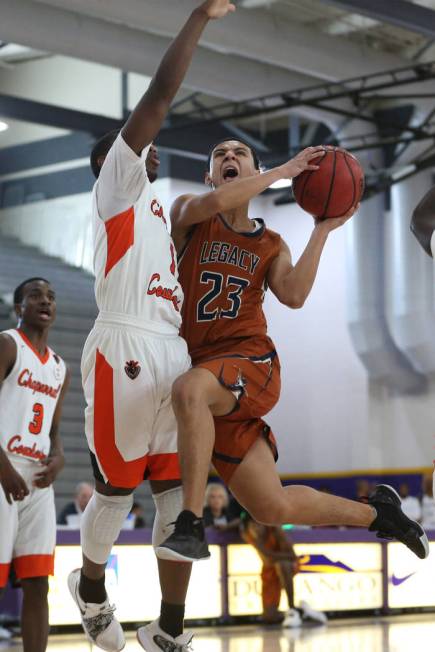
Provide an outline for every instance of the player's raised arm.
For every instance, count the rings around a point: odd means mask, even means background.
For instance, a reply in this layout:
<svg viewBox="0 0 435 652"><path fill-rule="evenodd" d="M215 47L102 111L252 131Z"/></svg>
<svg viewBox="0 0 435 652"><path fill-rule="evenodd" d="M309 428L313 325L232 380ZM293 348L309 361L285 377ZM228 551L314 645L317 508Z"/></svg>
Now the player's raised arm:
<svg viewBox="0 0 435 652"><path fill-rule="evenodd" d="M195 49L204 30L209 20L221 18L234 11L236 6L227 0L208 0L199 5L192 13L179 34L168 49L148 89L130 116L122 131L122 136L131 149L138 154L156 137L169 110L171 104L183 81L191 62Z"/></svg>
<svg viewBox="0 0 435 652"><path fill-rule="evenodd" d="M245 165L244 158L249 155L249 149L245 145L235 148L233 157L228 156L223 149L217 148L213 152L210 171L208 175L208 182L214 189L209 192L199 195L185 195L180 197L174 202L171 211L172 232L175 240L186 233L195 224L206 221L217 214L232 210L244 205L272 185L276 180L293 178L306 170L317 170L319 166L311 165L311 161L319 156L319 152L325 151L322 147L310 147L302 151L295 157L286 163L263 173L252 168L250 176L242 177L243 171ZM230 183L226 183L226 175L229 169L235 169L239 175Z"/></svg>
<svg viewBox="0 0 435 652"><path fill-rule="evenodd" d="M22 500L29 494L29 490L22 476L15 470L5 452L0 445L0 484L5 494L8 503L11 504L13 500ZM8 375L15 364L16 356L16 345L13 339L5 334L0 334L0 391L2 383Z"/></svg>
<svg viewBox="0 0 435 652"><path fill-rule="evenodd" d="M431 242L432 236L435 230L435 185L424 197L417 206L413 213L410 227L415 236L424 250L433 258L433 252L431 246Z"/></svg>

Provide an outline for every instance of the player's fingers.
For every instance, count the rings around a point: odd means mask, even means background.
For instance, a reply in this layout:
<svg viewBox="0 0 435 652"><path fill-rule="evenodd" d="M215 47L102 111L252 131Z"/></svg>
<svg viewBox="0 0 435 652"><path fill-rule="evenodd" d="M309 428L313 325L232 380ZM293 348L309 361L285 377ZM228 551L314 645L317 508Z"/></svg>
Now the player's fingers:
<svg viewBox="0 0 435 652"><path fill-rule="evenodd" d="M307 165L305 169L308 170L317 170L321 167L317 165Z"/></svg>
<svg viewBox="0 0 435 652"><path fill-rule="evenodd" d="M8 503L8 504L12 505L12 501L11 494L9 491L5 491L5 496Z"/></svg>

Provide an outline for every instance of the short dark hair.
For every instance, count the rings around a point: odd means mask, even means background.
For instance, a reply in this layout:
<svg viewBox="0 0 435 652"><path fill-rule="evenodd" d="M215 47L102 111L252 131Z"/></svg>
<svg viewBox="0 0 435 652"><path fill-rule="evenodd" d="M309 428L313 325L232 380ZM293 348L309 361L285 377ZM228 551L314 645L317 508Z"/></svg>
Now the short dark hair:
<svg viewBox="0 0 435 652"><path fill-rule="evenodd" d="M92 149L90 156L90 164L94 175L97 179L100 173L101 167L98 163L98 159L102 156L106 156L111 148L121 130L114 130L107 133L95 143Z"/></svg>
<svg viewBox="0 0 435 652"><path fill-rule="evenodd" d="M213 152L217 146L224 143L233 141L241 143L247 147L251 152L254 162L255 167L258 171L261 167L261 163L258 155L255 149L248 143L244 139L233 137L235 138L225 138L217 142L213 145L209 151L207 163L207 170L210 171L210 166Z"/></svg>
<svg viewBox="0 0 435 652"><path fill-rule="evenodd" d="M15 288L13 296L13 300L14 304L21 304L24 298L24 289L27 284L31 282L37 281L41 281L50 285L50 283L47 279L40 277L32 277L25 280L19 285Z"/></svg>

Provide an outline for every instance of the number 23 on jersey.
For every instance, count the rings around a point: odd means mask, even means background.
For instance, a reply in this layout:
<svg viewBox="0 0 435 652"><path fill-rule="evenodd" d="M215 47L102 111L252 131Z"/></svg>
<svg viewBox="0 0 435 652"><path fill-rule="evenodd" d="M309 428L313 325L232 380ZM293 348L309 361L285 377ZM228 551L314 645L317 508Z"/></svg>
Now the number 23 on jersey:
<svg viewBox="0 0 435 652"><path fill-rule="evenodd" d="M200 277L200 283L209 286L209 289L199 301L197 305L197 322L211 321L220 318L235 319L238 315L241 306L242 296L244 289L249 286L249 281L235 276L229 275L225 280L223 274L215 272L203 271ZM228 302L228 306L225 309L217 307L211 310L210 304L224 293Z"/></svg>

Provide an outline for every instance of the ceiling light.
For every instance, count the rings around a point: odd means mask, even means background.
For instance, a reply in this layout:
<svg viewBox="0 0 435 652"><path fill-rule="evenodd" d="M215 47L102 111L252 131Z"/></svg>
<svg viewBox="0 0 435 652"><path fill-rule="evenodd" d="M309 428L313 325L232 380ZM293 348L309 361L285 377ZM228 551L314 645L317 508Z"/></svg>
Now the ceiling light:
<svg viewBox="0 0 435 652"><path fill-rule="evenodd" d="M0 121L0 132L7 130L9 127L9 126L6 122Z"/></svg>

